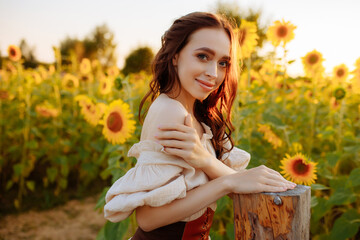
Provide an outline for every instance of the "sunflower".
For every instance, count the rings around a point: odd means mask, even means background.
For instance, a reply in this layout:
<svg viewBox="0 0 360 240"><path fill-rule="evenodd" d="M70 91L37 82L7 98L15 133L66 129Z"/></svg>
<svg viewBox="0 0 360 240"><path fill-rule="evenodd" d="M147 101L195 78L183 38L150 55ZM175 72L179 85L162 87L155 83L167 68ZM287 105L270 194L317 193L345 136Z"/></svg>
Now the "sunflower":
<svg viewBox="0 0 360 240"><path fill-rule="evenodd" d="M339 87L335 89L333 94L336 99L337 100L341 100L346 96L346 92L344 88L340 87Z"/></svg>
<svg viewBox="0 0 360 240"><path fill-rule="evenodd" d="M80 64L79 69L80 67L80 72L82 75L86 75L90 73L92 69L91 68L91 63L89 59L87 58L83 58Z"/></svg>
<svg viewBox="0 0 360 240"><path fill-rule="evenodd" d="M264 134L264 139L272 145L274 149L278 149L277 148L282 146L282 141L271 129L269 125L262 124L258 124L258 131Z"/></svg>
<svg viewBox="0 0 360 240"><path fill-rule="evenodd" d="M340 64L342 65L335 66L333 70L333 77L335 81L337 84L341 84L345 82L346 81L349 74L349 71L346 65L344 64Z"/></svg>
<svg viewBox="0 0 360 240"><path fill-rule="evenodd" d="M15 62L19 61L21 58L21 54L22 56L20 48L14 45L9 45L8 50L7 48L8 54L9 59Z"/></svg>
<svg viewBox="0 0 360 240"><path fill-rule="evenodd" d="M83 99L83 101L79 102L79 105L81 105L81 112L87 122L94 126L96 126L101 118L102 116L102 115L99 108L89 99Z"/></svg>
<svg viewBox="0 0 360 240"><path fill-rule="evenodd" d="M106 104L100 103L94 104L90 98L86 95L77 95L74 99L75 101L79 103L79 105L81 108L81 113L84 117L87 122L94 126L96 126L103 115L106 108Z"/></svg>
<svg viewBox="0 0 360 240"><path fill-rule="evenodd" d="M109 94L111 91L114 83L113 78L109 77L104 77L100 78L99 88L99 92L103 95Z"/></svg>
<svg viewBox="0 0 360 240"><path fill-rule="evenodd" d="M91 99L86 95L80 94L82 95L77 95L74 99L75 101L79 103L80 107L83 107L87 104L85 103L91 102Z"/></svg>
<svg viewBox="0 0 360 240"><path fill-rule="evenodd" d="M304 68L306 74L311 77L317 72L323 71L324 69L322 65L322 63L324 60L321 53L315 50L312 50L314 51L307 53L303 58L302 56L302 61Z"/></svg>
<svg viewBox="0 0 360 240"><path fill-rule="evenodd" d="M109 67L107 70L107 75L113 77L114 77L118 76L120 72L118 67L116 66L111 66L113 67Z"/></svg>
<svg viewBox="0 0 360 240"><path fill-rule="evenodd" d="M30 81L34 82L37 85L39 85L42 81L43 80L41 76L38 72L34 71L28 71L26 74L26 75Z"/></svg>
<svg viewBox="0 0 360 240"><path fill-rule="evenodd" d="M37 105L35 108L36 111L38 115L47 118L53 117L54 118L58 116L59 115L59 111L57 109L46 103L40 105Z"/></svg>
<svg viewBox="0 0 360 240"><path fill-rule="evenodd" d="M283 42L283 46L285 47L285 45L293 39L294 39L294 31L297 27L293 25L289 22L290 21L286 22L283 20L281 21L275 21L273 25L269 27L267 32L266 35L273 45L276 46L280 45L281 42Z"/></svg>
<svg viewBox="0 0 360 240"><path fill-rule="evenodd" d="M127 138L131 137L131 135L135 130L135 121L130 119L134 116L130 112L130 106L119 99L112 102L108 107L105 112L104 117L102 122L103 126L104 124L103 133L106 139L113 144L121 144L125 142Z"/></svg>
<svg viewBox="0 0 360 240"><path fill-rule="evenodd" d="M79 84L79 82L78 78L71 74L68 73L63 77L62 82L62 87L67 90L69 91L73 91L78 88Z"/></svg>
<svg viewBox="0 0 360 240"><path fill-rule="evenodd" d="M301 153L298 153L293 156L286 154L286 158L285 156L281 161L282 166L279 167L284 171L281 171L285 178L298 184L310 185L314 183L317 178L316 173L316 165L318 164L311 161Z"/></svg>
<svg viewBox="0 0 360 240"><path fill-rule="evenodd" d="M235 30L235 32L237 35L239 39L239 43L241 51L241 57L243 58L247 58L251 56L251 53L255 51L255 48L257 44L257 39L259 39L259 37L257 34L257 27L255 22L250 22L243 19L242 18L240 27Z"/></svg>
<svg viewBox="0 0 360 240"><path fill-rule="evenodd" d="M87 74L85 75L81 75L80 80L81 82L86 83L92 83L94 80L94 78L92 74Z"/></svg>

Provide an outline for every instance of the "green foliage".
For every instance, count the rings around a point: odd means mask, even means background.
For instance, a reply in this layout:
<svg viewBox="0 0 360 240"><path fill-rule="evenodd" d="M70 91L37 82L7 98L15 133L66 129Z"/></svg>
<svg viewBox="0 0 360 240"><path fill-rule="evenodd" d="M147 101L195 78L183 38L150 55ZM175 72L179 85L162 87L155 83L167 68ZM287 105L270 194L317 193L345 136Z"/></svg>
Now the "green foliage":
<svg viewBox="0 0 360 240"><path fill-rule="evenodd" d="M151 63L153 59L154 55L152 50L148 47L138 47L140 48L134 50L126 57L125 61L125 65L122 71L124 75L127 75L131 73L137 73L143 71L147 72L145 73L150 73L151 71Z"/></svg>
<svg viewBox="0 0 360 240"><path fill-rule="evenodd" d="M116 45L114 42L114 35L105 23L104 25L98 26L87 36L82 40L75 38L68 37L60 42L60 49L63 61L63 64L68 64L72 62L72 55L76 57L76 61L79 62L84 58L92 60L98 59L103 67L108 67L116 65L117 60L115 54Z"/></svg>

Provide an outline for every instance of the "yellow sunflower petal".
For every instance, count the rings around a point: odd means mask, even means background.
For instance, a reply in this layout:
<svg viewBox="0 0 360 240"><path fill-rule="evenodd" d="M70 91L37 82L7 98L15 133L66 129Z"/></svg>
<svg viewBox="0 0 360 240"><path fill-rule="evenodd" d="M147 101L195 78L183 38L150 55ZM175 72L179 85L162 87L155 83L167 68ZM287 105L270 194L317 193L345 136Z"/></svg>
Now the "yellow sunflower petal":
<svg viewBox="0 0 360 240"><path fill-rule="evenodd" d="M104 77L100 79L99 86L99 91L102 95L106 95L110 93L111 93L113 85L114 85L114 81L112 77Z"/></svg>
<svg viewBox="0 0 360 240"><path fill-rule="evenodd" d="M267 37L271 42L274 46L278 46L282 42L284 46L293 39L294 39L294 31L297 27L295 26L289 22L290 21L286 22L283 20L281 21L275 21L273 25L269 27L267 33L266 32Z"/></svg>
<svg viewBox="0 0 360 240"><path fill-rule="evenodd" d="M258 131L264 134L264 139L272 145L274 149L276 149L282 146L283 142L282 141L271 129L269 125L263 124L258 124Z"/></svg>
<svg viewBox="0 0 360 240"><path fill-rule="evenodd" d="M125 103L120 99L112 102L108 107L104 115L103 122L104 124L103 133L106 139L113 144L120 144L125 142L132 134L135 130L135 121L130 119L134 116L131 114L129 105Z"/></svg>
<svg viewBox="0 0 360 240"><path fill-rule="evenodd" d="M349 71L348 67L344 64L340 64L342 65L335 66L333 70L333 76L334 84L340 84L340 85L344 84L347 79L348 75L349 75Z"/></svg>
<svg viewBox="0 0 360 240"><path fill-rule="evenodd" d="M70 91L72 91L76 90L79 86L79 82L78 78L71 74L67 73L63 78L62 81L62 85L63 89Z"/></svg>
<svg viewBox="0 0 360 240"><path fill-rule="evenodd" d="M317 163L311 162L307 157L300 153L298 153L293 156L287 155L281 160L281 164L280 168L282 169L281 173L283 174L285 178L298 184L310 185L314 183L317 178L316 173L316 167Z"/></svg>
<svg viewBox="0 0 360 240"><path fill-rule="evenodd" d="M242 58L246 58L250 57L251 53L255 51L255 48L257 44L257 39L258 41L259 37L257 34L257 27L255 22L250 22L243 19L242 18L240 27L235 30L235 32L239 38L239 43L241 52L241 56Z"/></svg>
<svg viewBox="0 0 360 240"><path fill-rule="evenodd" d="M8 50L7 48L8 54L9 59L16 62L20 60L21 58L21 51L19 47L14 45L9 45Z"/></svg>
<svg viewBox="0 0 360 240"><path fill-rule="evenodd" d="M324 71L324 66L323 68L322 63L324 60L321 53L315 50L312 50L314 51L307 53L303 58L302 56L302 61L304 68L304 70L307 75L307 76L312 77L318 72L320 72Z"/></svg>
<svg viewBox="0 0 360 240"><path fill-rule="evenodd" d="M80 64L80 70L81 74L86 75L90 73L92 69L91 68L91 63L89 59L87 58L83 58Z"/></svg>

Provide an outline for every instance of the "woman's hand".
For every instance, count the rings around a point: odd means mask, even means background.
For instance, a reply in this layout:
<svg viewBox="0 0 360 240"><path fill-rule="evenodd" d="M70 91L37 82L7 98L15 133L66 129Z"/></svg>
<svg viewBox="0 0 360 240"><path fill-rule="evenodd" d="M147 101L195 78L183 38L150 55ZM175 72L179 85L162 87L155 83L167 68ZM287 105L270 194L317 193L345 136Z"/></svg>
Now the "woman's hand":
<svg viewBox="0 0 360 240"><path fill-rule="evenodd" d="M247 170L244 170L227 176L227 185L230 191L236 193L248 193L271 192L280 192L295 188L296 184L286 180L280 173L267 167L264 165Z"/></svg>
<svg viewBox="0 0 360 240"><path fill-rule="evenodd" d="M194 168L206 168L215 157L210 154L203 146L197 133L192 123L191 115L189 114L185 119L185 125L177 124L168 124L160 126L159 129L160 130L155 136L159 143L163 146L166 153L182 158L187 162Z"/></svg>

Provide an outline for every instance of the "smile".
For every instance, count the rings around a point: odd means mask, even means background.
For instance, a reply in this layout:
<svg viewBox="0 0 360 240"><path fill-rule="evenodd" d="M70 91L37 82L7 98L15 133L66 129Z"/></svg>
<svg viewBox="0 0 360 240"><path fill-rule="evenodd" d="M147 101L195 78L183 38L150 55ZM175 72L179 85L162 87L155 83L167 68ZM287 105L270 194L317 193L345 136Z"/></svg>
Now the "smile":
<svg viewBox="0 0 360 240"><path fill-rule="evenodd" d="M209 82L197 79L196 80L203 89L207 91L211 91L215 85L216 84L213 84Z"/></svg>

